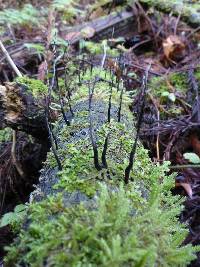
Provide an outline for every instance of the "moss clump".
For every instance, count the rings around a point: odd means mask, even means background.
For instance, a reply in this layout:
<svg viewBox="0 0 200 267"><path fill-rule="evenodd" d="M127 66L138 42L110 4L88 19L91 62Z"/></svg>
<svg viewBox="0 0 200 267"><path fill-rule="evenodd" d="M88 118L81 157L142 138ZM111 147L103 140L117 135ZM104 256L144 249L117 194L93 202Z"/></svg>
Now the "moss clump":
<svg viewBox="0 0 200 267"><path fill-rule="evenodd" d="M178 104L178 100L183 99L187 96L186 95L188 88L188 83L186 74L182 73L175 73L171 74L166 77L155 77L151 79L149 86L149 92L153 97L157 98L157 100L161 108L161 115L163 119L166 115L175 116L179 114L183 114L184 110L182 106L176 105Z"/></svg>
<svg viewBox="0 0 200 267"><path fill-rule="evenodd" d="M16 82L27 87L28 91L32 93L34 97L38 98L39 97L44 96L48 91L48 87L40 80L35 79L24 76L25 77L20 77L16 78Z"/></svg>
<svg viewBox="0 0 200 267"><path fill-rule="evenodd" d="M103 42L97 43L89 41L82 41L81 44L80 48L83 49L85 49L90 53L94 55L104 54L104 49L106 49L106 52L107 56L116 57L120 56L119 55L119 51L116 49L111 49L108 45L107 41L105 40L101 41Z"/></svg>
<svg viewBox="0 0 200 267"><path fill-rule="evenodd" d="M138 182L131 182L127 188L121 185L116 189L110 191L106 185L99 182L99 192L94 201L90 203L86 202L79 205L65 207L64 198L60 193L41 202L30 205L28 219L30 222L28 227L20 231L20 239L8 249L5 266L30 266L34 267L50 265L55 267L74 266L120 266L157 266L161 267L176 266L187 266L191 260L195 258L194 253L196 249L189 245L185 246L181 246L187 234L185 227L179 223L177 217L180 212L182 200L177 196L171 196L170 189L173 185L173 178L163 175L168 166L154 166L148 159L147 169L149 169L149 180L145 180L143 187L138 186ZM149 197L143 197L144 188L146 189ZM140 165L140 170L141 176L144 169ZM144 152L142 158L146 157ZM162 175L162 181L159 180Z"/></svg>
<svg viewBox="0 0 200 267"><path fill-rule="evenodd" d="M141 0L142 3L147 4L147 5L152 7L153 6L165 12L172 12L176 15L179 15L180 10L182 10L182 18L188 22L194 25L199 25L200 21L200 11L199 13L200 3L192 4L191 1L183 0L167 0L169 1L161 0Z"/></svg>
<svg viewBox="0 0 200 267"><path fill-rule="evenodd" d="M154 96L159 97L163 96L163 93L168 92L170 92L169 93L173 91L175 93L177 92L181 94L185 94L187 92L188 86L187 78L185 74L179 73L175 73L171 74L166 77L155 77L151 79L149 87L151 91Z"/></svg>
<svg viewBox="0 0 200 267"><path fill-rule="evenodd" d="M43 16L41 16L40 12L30 4L26 4L21 10L13 9L6 9L2 11L0 11L0 25L3 24L7 24L24 26L28 26L30 27L36 25L38 27L43 20Z"/></svg>
<svg viewBox="0 0 200 267"><path fill-rule="evenodd" d="M5 127L7 128L5 128L1 130L0 131L0 143L5 142L11 141L12 132L11 128Z"/></svg>

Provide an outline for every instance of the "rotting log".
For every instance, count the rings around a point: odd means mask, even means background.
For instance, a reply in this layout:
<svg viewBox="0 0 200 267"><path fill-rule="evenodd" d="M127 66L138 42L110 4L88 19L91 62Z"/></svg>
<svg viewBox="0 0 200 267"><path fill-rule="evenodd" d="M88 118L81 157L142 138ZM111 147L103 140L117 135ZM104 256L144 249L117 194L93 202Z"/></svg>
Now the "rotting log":
<svg viewBox="0 0 200 267"><path fill-rule="evenodd" d="M1 84L0 89L0 127L1 129L7 126L15 130L23 131L31 135L41 142L48 140L48 131L46 125L45 110L45 106L42 100L34 98L31 93L26 90L28 89L23 86L13 82L14 83L5 83L4 87Z"/></svg>
<svg viewBox="0 0 200 267"><path fill-rule="evenodd" d="M125 37L132 37L136 32L137 27L137 22L135 17L134 16L133 12L127 11L124 11L120 12L115 12L107 16L105 16L98 18L86 23L81 24L81 25L70 27L63 29L60 34L61 34L62 38L67 39L69 38L69 42L72 44L76 43L82 39L86 38L85 37L83 33L84 29L90 28L94 30L94 32L90 39L88 36L88 39L96 41L99 40L118 37L120 36Z"/></svg>
<svg viewBox="0 0 200 267"><path fill-rule="evenodd" d="M181 19L185 21L189 24L194 27L198 27L200 24L200 5L197 1L193 3L188 1L189 2L187 2L183 0L182 1L178 0L140 0L139 2L142 4L146 5L149 7L154 7L159 10L163 12L168 13L172 12L175 15L181 15Z"/></svg>

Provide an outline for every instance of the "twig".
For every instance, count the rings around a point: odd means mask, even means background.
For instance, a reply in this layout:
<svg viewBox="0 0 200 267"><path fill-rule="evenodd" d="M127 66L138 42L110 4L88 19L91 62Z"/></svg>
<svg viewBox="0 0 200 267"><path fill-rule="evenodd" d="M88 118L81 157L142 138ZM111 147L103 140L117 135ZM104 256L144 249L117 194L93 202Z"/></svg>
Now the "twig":
<svg viewBox="0 0 200 267"><path fill-rule="evenodd" d="M186 165L188 164L184 165L179 165L169 166L170 169L174 169L187 168L200 168L200 164L194 165L190 164Z"/></svg>
<svg viewBox="0 0 200 267"><path fill-rule="evenodd" d="M157 126L159 129L160 124L159 126L160 122L160 112L156 102L152 96L153 95L149 94L151 100L155 107L157 114ZM160 161L160 156L159 141L159 131L158 131L156 139L156 146L157 160Z"/></svg>
<svg viewBox="0 0 200 267"><path fill-rule="evenodd" d="M132 51L134 50L140 46L153 40L151 39L153 38L149 38L149 39L144 40L136 44L129 49L130 52L134 52Z"/></svg>
<svg viewBox="0 0 200 267"><path fill-rule="evenodd" d="M12 68L15 72L18 77L22 77L22 74L21 73L13 61L6 49L1 40L0 41L0 47L4 55Z"/></svg>
<svg viewBox="0 0 200 267"><path fill-rule="evenodd" d="M191 32L186 36L187 39L193 35L195 33L199 31L200 31L200 26L198 27Z"/></svg>
<svg viewBox="0 0 200 267"><path fill-rule="evenodd" d="M178 16L176 20L176 23L174 29L174 35L178 34L177 33L177 30L178 24L180 20L182 13L182 9L181 9ZM182 8L183 8L183 7L182 6Z"/></svg>
<svg viewBox="0 0 200 267"><path fill-rule="evenodd" d="M125 184L128 184L130 176L130 172L131 172L133 166L134 158L137 146L137 142L139 137L140 130L142 123L143 116L146 99L147 83L148 76L149 70L151 67L151 63L147 68L145 73L143 77L142 91L141 95L143 99L142 100L141 108L140 111L138 120L136 129L137 129L135 140L133 144L131 152L129 158L129 163L125 170L125 174L124 179Z"/></svg>
<svg viewBox="0 0 200 267"><path fill-rule="evenodd" d="M103 69L105 63L107 52L107 48L105 42L103 42L103 45L104 53L101 65L101 69Z"/></svg>

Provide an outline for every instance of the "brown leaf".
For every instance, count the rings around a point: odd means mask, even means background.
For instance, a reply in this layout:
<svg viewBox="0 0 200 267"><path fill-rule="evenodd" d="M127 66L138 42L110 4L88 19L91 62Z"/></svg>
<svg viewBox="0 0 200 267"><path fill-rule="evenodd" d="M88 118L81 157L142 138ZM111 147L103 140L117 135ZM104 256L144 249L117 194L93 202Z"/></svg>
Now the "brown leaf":
<svg viewBox="0 0 200 267"><path fill-rule="evenodd" d="M113 59L108 59L107 63L107 67L108 67L112 70L113 70L116 75L119 81L121 79L122 73L122 72L119 66L116 61L112 60Z"/></svg>
<svg viewBox="0 0 200 267"><path fill-rule="evenodd" d="M184 56L185 52L185 45L181 39L181 38L176 35L169 35L163 42L163 48L164 54L167 60L172 61L170 62L176 63L173 61L176 61L182 57Z"/></svg>

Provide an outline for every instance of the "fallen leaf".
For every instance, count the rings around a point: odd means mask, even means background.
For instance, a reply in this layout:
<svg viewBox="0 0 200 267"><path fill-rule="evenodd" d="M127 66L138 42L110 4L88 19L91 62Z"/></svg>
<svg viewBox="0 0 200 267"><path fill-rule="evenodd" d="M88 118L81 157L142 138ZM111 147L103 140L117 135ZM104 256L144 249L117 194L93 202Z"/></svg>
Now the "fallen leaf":
<svg viewBox="0 0 200 267"><path fill-rule="evenodd" d="M189 161L190 162L194 164L199 164L200 163L200 159L198 155L194 153L185 153L184 152L183 157Z"/></svg>
<svg viewBox="0 0 200 267"><path fill-rule="evenodd" d="M111 59L108 59L107 63L107 67L108 67L112 70L113 70L116 75L118 79L119 80L120 80L122 76L122 72L121 69L117 63L117 62Z"/></svg>
<svg viewBox="0 0 200 267"><path fill-rule="evenodd" d="M163 42L163 48L164 54L167 60L168 60L174 63L179 59L183 57L185 53L185 45L181 39L181 38L176 35L169 35Z"/></svg>

